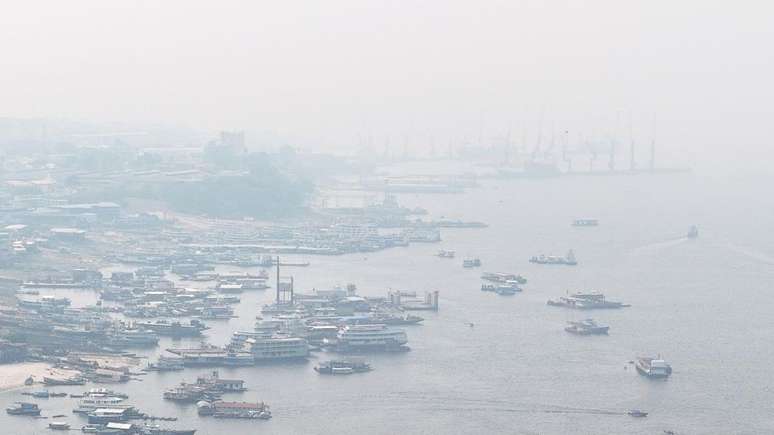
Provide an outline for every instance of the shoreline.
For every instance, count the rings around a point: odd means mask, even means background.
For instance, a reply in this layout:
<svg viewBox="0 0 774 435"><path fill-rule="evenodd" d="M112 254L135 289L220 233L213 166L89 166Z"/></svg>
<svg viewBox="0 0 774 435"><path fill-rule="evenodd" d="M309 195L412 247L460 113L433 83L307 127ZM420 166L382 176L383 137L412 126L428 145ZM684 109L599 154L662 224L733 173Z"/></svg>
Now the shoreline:
<svg viewBox="0 0 774 435"><path fill-rule="evenodd" d="M0 393L17 390L26 386L24 383L26 379L32 376L34 380L34 385L42 385L43 381L43 377L60 377L62 378L71 377L80 373L79 372L54 368L50 363L40 362L24 362L2 365L0 365Z"/></svg>

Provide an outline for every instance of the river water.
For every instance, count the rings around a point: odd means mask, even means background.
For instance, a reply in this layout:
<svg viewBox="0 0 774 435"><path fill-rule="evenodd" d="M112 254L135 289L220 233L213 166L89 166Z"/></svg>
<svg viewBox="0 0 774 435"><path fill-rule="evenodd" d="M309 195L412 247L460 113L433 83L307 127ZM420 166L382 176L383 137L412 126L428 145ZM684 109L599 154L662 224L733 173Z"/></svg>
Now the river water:
<svg viewBox="0 0 774 435"><path fill-rule="evenodd" d="M306 257L311 267L284 269L283 275L293 273L298 291L357 283L360 295L382 296L390 289L440 292L440 312L424 314L424 325L407 327L411 352L369 356L374 372L340 377L318 376L311 367L330 356L319 352L308 363L220 370L221 376L245 379L249 391L226 399L268 402L275 417L269 421L236 421L197 417L194 405L178 405L162 400L162 392L184 380L191 381L207 370L188 369L177 373L153 373L115 388L130 394L130 401L147 413L181 419L170 426L198 428L198 434L288 433L349 434L379 433L658 434L669 429L681 434L774 433L774 393L770 384L774 345L774 231L774 198L765 195L765 185L740 179L718 182L691 173L658 176L584 177L543 180L486 181L483 186L458 195L399 195L402 205L426 207L433 216L486 221L488 229L443 229L441 244L420 244L374 253L329 257ZM209 342L223 345L234 330L250 330L261 306L272 298L272 291L243 293L236 320L210 321ZM626 309L580 313L546 305L546 301L574 290L596 290L633 306ZM523 293L507 298L479 291L481 271L516 272L529 278ZM628 362L640 355L663 355L675 368L667 381L650 381L638 375ZM566 321L590 316L611 327L609 336L578 337L562 331ZM47 433L47 420L0 415L7 434ZM526 260L539 253L562 255L572 247L580 264L576 267L532 265ZM75 429L86 421L70 413L77 399L40 400L45 415L65 414ZM464 256L480 256L484 266L476 271L460 267ZM569 225L576 218L599 218L599 227L577 228ZM18 391L0 393L0 407L23 398ZM61 292L84 304L95 296L85 291ZM647 418L637 419L621 414L632 407L651 412ZM457 250L456 260L435 258L438 249ZM693 241L683 237L691 224L699 225L700 237ZM159 349L185 343L165 339ZM58 391L81 392L85 387L65 387Z"/></svg>

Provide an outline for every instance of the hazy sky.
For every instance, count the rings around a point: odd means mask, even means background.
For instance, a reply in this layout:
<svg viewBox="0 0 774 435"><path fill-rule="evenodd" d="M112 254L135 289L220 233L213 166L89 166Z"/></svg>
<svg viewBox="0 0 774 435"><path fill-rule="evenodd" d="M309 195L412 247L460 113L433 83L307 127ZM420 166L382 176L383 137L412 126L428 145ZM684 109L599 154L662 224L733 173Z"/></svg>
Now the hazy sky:
<svg viewBox="0 0 774 435"><path fill-rule="evenodd" d="M270 130L305 145L352 146L370 136L376 149L388 138L398 148L408 136L412 145L433 140L440 146L466 138L472 142L511 132L513 140L520 142L524 124L531 142L542 114L545 136L551 127L574 135L602 136L615 127L616 113L621 118L620 131L627 131L630 112L636 136L649 142L655 114L660 145L692 151L726 145L748 150L763 150L772 136L771 124L774 68L774 31L771 2L590 0L586 1L461 1L445 0L411 1L323 0L313 1L16 1L5 4L0 15L0 82L3 86L0 116L167 122L206 129Z"/></svg>

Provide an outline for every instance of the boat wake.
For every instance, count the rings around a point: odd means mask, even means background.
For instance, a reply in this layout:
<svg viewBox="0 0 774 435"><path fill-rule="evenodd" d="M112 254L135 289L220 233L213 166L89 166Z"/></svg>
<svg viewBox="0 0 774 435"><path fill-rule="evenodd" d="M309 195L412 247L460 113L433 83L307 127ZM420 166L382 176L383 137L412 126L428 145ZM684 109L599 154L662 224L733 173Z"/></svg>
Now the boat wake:
<svg viewBox="0 0 774 435"><path fill-rule="evenodd" d="M678 238L662 241L648 244L634 249L631 252L632 255L637 255L653 253L669 248L680 245L686 242L691 239L685 237Z"/></svg>
<svg viewBox="0 0 774 435"><path fill-rule="evenodd" d="M747 248L731 244L727 244L726 247L730 250L745 257L755 260L759 262L767 264L774 265L774 256L772 256L762 252Z"/></svg>
<svg viewBox="0 0 774 435"><path fill-rule="evenodd" d="M408 406L414 409L418 407L429 411L440 412L459 412L463 411L484 412L519 413L568 414L609 415L627 415L627 411L606 409L573 407L545 404L524 404L514 403L510 400L502 400L487 398L463 397L449 398L431 397L432 394L424 395L407 392L399 395L396 401L389 401L389 403L399 403L403 406ZM379 396L378 400L383 401L385 396Z"/></svg>

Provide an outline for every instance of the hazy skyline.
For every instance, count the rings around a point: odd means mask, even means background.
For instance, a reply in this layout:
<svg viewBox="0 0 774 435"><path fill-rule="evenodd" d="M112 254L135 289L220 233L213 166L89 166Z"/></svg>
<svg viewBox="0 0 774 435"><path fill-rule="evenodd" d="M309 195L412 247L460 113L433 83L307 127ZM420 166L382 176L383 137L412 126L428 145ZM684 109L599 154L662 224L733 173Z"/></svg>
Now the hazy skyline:
<svg viewBox="0 0 774 435"><path fill-rule="evenodd" d="M272 132L308 149L353 149L369 139L378 150L388 140L398 148L409 136L411 145L433 141L442 149L451 141L487 141L510 132L513 142L520 143L526 125L528 140L533 142L542 116L545 141L552 124L558 135L566 129L570 136L603 136L613 130L619 116L619 131L628 141L628 117L639 141L649 141L654 134L666 153L677 150L692 155L704 149L735 147L740 155L753 156L765 151L771 136L769 101L774 94L766 80L774 71L769 45L772 40L769 3L682 2L460 1L393 2L381 1L285 2L226 1L222 2L152 1L122 2L79 1L73 2L18 2L6 7L0 23L4 63L0 78L5 85L0 116L168 123L205 130L234 129Z"/></svg>

